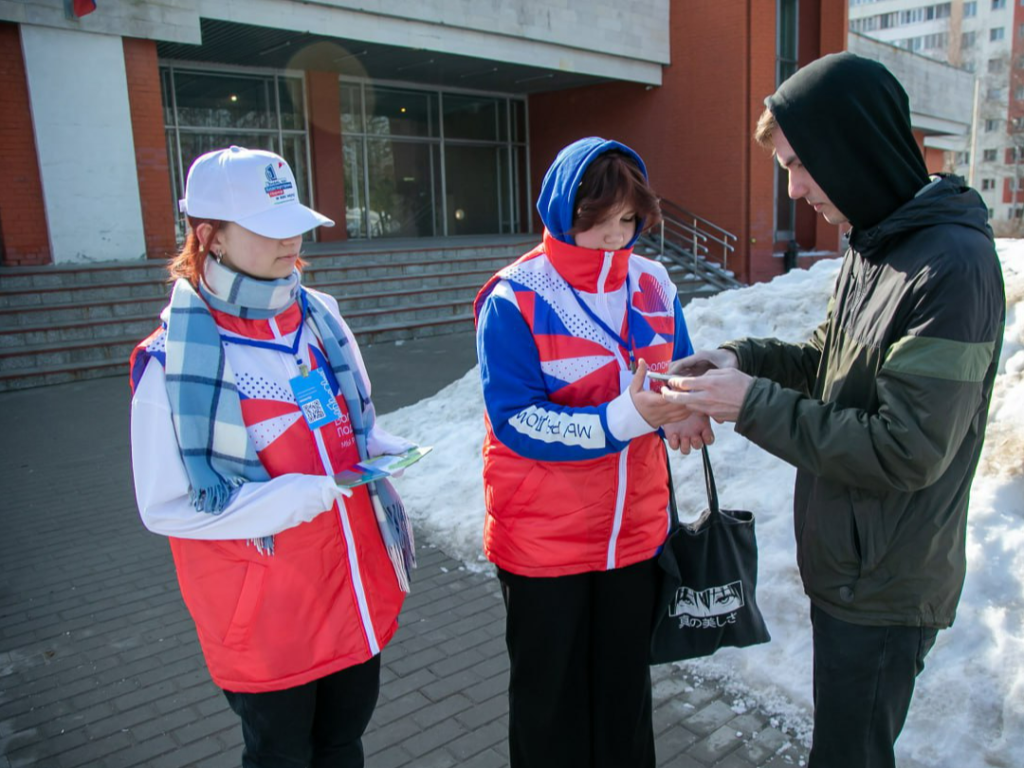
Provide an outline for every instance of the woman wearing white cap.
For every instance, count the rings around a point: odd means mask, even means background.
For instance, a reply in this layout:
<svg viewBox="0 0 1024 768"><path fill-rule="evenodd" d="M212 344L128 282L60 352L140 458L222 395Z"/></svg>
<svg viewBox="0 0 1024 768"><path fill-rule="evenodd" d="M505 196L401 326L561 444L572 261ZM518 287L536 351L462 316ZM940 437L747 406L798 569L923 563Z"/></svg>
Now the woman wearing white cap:
<svg viewBox="0 0 1024 768"><path fill-rule="evenodd" d="M302 233L332 221L299 203L293 174L284 159L269 152L232 147L202 155L190 169L182 207L191 226L184 248L169 268L176 281L162 324L132 355L132 459L138 505L146 528L169 537L183 598L193 618L210 674L243 722L245 768L363 765L361 738L378 698L381 649L395 633L413 559L411 531L401 501L386 480L353 489L339 488L332 476L370 455L401 452L411 445L376 427L368 379L358 348L332 297L301 287L297 265Z"/></svg>

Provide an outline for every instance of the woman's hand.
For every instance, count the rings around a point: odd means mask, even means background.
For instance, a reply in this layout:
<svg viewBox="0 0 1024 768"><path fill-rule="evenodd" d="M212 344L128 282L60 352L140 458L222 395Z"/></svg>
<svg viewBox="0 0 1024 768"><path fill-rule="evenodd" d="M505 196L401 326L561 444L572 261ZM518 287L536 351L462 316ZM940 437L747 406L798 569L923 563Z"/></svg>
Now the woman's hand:
<svg viewBox="0 0 1024 768"><path fill-rule="evenodd" d="M674 450L678 450L684 455L689 455L691 449L700 451L704 446L713 444L715 439L708 416L694 412L690 417L678 422L674 422L664 425L663 429L670 448Z"/></svg>
<svg viewBox="0 0 1024 768"><path fill-rule="evenodd" d="M647 364L642 358L638 364L629 388L629 392L635 408L650 426L657 428L669 423L682 421L691 416L691 408L667 400L660 394L643 389L647 372Z"/></svg>

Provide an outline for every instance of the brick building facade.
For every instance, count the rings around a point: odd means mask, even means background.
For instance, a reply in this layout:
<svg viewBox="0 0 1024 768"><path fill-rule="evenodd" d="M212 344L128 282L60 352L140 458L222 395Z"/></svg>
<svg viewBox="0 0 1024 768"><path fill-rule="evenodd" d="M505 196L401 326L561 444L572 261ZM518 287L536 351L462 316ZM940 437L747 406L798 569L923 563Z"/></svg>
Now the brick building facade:
<svg viewBox="0 0 1024 768"><path fill-rule="evenodd" d="M107 1L85 19L66 19L59 0L45 0L33 19L10 13L0 21L0 76L7 106L0 115L8 183L0 187L0 230L4 266L83 260L164 258L177 247L176 201L192 151L215 142L263 141L294 153L308 181L307 200L341 224L321 234L324 239L405 234L456 235L475 210L457 186L484 174L484 197L497 192L485 215L496 232L538 231L533 199L547 165L561 146L584 135L605 135L634 146L649 164L653 184L662 196L737 235L729 267L744 281L766 280L782 271L780 253L792 239L813 255L835 254L839 233L805 206L794 208L791 225L780 226L780 206L790 206L772 161L750 138L764 99L778 84L783 39L794 40L794 67L845 47L847 15L845 0L691 1L613 4L517 2L518 16L448 18L443 4L427 3L416 18L371 14L342 1L317 6L278 0L248 19L244 9L219 19L201 18L193 0L137 3ZM119 37L124 59L123 87L127 98L135 175L111 182L121 196L137 181L138 206L126 206L120 216L131 219L116 248L96 240L79 250L69 249L50 195L68 177L46 173L57 131L32 124L44 108L61 114L33 84L61 77L40 63L37 43L27 55L21 42L43 28L65 40ZM272 94L263 112L238 119L230 104L213 110L213 97L185 90L205 70L236 86L230 77ZM425 105L421 124L385 115L383 104L406 98ZM103 163L80 151L95 196L104 196ZM102 133L103 122L85 119L80 131ZM498 132L484 136L480 130L493 111ZM268 27L272 4L285 24ZM366 121L353 130L352 116L361 109ZM187 122L205 114L202 131ZM102 199L82 202L103 211ZM387 125L386 143L376 129ZM87 149L91 137L75 137ZM287 90L299 82L300 96ZM384 161L373 155L385 146Z"/></svg>

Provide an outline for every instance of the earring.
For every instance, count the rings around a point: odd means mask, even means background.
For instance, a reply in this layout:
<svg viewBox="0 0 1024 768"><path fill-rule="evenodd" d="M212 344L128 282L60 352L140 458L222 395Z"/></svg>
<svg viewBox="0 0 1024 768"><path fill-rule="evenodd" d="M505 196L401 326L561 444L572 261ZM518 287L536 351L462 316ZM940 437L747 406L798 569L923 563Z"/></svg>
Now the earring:
<svg viewBox="0 0 1024 768"><path fill-rule="evenodd" d="M223 255L223 251L219 250L214 253L214 257L218 264L222 264Z"/></svg>

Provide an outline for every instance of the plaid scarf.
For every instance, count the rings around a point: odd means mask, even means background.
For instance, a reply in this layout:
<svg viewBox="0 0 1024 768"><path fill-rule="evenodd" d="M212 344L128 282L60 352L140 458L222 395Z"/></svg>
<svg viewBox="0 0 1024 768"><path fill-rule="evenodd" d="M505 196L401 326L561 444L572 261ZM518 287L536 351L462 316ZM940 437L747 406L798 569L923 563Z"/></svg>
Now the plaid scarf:
<svg viewBox="0 0 1024 768"><path fill-rule="evenodd" d="M368 455L366 441L375 421L375 410L357 366L347 337L321 295L306 292L310 314L347 405L360 456L365 459ZM402 501L389 481L383 478L367 486L383 541L401 587L406 592L410 592L409 573L415 562L413 531Z"/></svg>
<svg viewBox="0 0 1024 768"><path fill-rule="evenodd" d="M190 498L197 511L219 514L228 504L235 489L246 482L270 480L246 432L234 375L223 349L220 331L208 308L243 318L262 319L273 317L293 304L302 290L299 271L279 280L258 280L235 272L212 259L206 260L205 283L196 291L185 279L175 282L170 303L161 316L166 332L166 380L172 416L181 454L190 482ZM374 424L375 412L347 337L321 296L305 291L309 313L348 407L360 458L367 458L367 437ZM402 590L409 592L409 571L415 564L413 535L410 522L398 494L387 480L371 483L368 489L380 532ZM261 552L273 553L273 536L254 542Z"/></svg>

